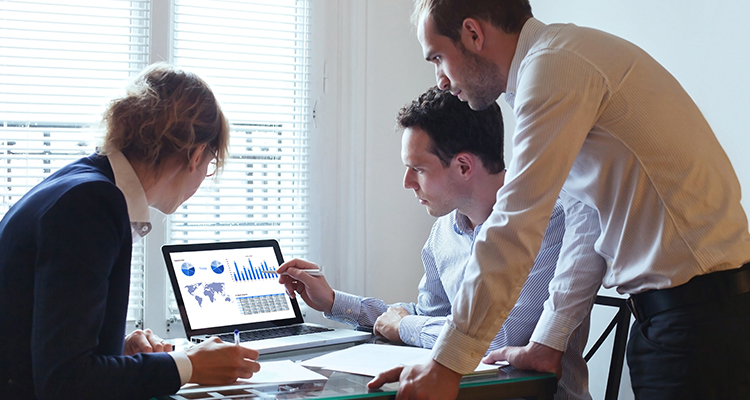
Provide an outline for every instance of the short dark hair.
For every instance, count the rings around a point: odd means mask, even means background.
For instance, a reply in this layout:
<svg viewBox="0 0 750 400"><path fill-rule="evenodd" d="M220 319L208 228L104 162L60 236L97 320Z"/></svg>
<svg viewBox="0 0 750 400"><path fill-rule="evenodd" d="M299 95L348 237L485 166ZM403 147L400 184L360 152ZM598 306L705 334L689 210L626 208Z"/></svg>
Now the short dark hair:
<svg viewBox="0 0 750 400"><path fill-rule="evenodd" d="M460 41L460 34L463 22L467 18L474 18L484 20L508 33L517 33L521 31L523 24L528 18L533 16L529 0L415 0L415 8L411 20L416 24L420 16L424 11L428 11L428 15L433 19L438 33L451 39L454 43Z"/></svg>
<svg viewBox="0 0 750 400"><path fill-rule="evenodd" d="M504 128L501 109L494 101L488 108L478 111L472 110L467 103L461 101L449 92L434 86L399 111L397 118L398 127L402 130L408 128L420 128L429 136L432 142L431 152L438 157L446 168L458 153L467 152L478 156L486 170L492 174L500 173L505 169L504 156Z"/></svg>

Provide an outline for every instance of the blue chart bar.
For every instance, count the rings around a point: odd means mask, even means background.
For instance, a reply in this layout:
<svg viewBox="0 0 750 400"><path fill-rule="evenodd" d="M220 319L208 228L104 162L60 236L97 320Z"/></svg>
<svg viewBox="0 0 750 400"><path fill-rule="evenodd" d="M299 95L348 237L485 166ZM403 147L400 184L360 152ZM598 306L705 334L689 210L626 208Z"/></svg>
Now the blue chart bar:
<svg viewBox="0 0 750 400"><path fill-rule="evenodd" d="M235 261L235 272L231 275L236 282L243 281L261 280L270 279L278 279L278 274L272 273L263 273L259 271L272 271L276 269L270 268L264 260L257 268L252 265L252 261L248 260L249 268L243 266L241 270Z"/></svg>

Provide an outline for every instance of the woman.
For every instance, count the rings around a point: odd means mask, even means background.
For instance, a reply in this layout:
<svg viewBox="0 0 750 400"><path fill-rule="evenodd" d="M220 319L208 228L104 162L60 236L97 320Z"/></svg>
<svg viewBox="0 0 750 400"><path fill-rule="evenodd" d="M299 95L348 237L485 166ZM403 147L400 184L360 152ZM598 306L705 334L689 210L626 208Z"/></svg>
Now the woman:
<svg viewBox="0 0 750 400"><path fill-rule="evenodd" d="M128 302L132 243L150 230L148 206L170 214L195 192L206 176L211 162L220 170L226 157L229 131L228 124L210 88L197 76L160 62L145 69L127 89L127 95L112 102L105 114L106 134L103 146L97 153L69 164L40 183L14 205L0 223L0 392L3 398L22 399L43 398L103 398L143 399L176 392L183 383L221 384L252 376L259 368L256 351L212 340L183 352L169 352L171 348L149 331L138 331L124 338Z"/></svg>

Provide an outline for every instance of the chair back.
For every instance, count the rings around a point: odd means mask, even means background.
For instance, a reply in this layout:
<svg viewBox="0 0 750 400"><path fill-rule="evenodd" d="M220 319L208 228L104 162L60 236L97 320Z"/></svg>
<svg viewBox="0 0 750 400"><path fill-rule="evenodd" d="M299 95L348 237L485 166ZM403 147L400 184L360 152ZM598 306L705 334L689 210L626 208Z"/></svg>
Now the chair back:
<svg viewBox="0 0 750 400"><path fill-rule="evenodd" d="M607 381L604 400L617 400L619 393L619 388L624 364L628 334L628 330L630 326L631 314L625 299L606 296L597 295L594 304L615 307L619 308L617 312L610 323L597 340L584 358L587 363L600 347L615 327L614 342Z"/></svg>

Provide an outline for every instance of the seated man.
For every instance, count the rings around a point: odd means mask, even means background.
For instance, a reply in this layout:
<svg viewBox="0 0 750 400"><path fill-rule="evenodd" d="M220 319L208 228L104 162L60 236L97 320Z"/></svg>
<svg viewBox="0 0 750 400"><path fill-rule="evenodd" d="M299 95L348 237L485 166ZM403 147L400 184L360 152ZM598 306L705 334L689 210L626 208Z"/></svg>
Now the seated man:
<svg viewBox="0 0 750 400"><path fill-rule="evenodd" d="M496 103L484 111L472 111L469 106L447 92L433 88L399 112L398 125L404 130L402 140L402 158L406 168L404 187L412 190L431 216L438 217L422 250L425 273L420 283L417 303L400 303L389 307L381 300L357 296L332 289L324 277L313 277L300 270L317 267L313 263L296 259L283 264L278 271L290 273L280 278L292 297L297 291L309 306L324 313L325 317L359 327L372 328L375 334L393 341L431 349L443 327L450 317L452 302L463 281L465 264L473 250L474 240L482 225L491 213L497 190L504 184L503 126L500 108ZM548 284L553 277L564 234L564 213L562 205L557 202L536 261L515 305L489 348L489 352L507 346L522 346L528 343L548 296ZM588 337L588 318L573 336L563 357L563 372L556 399L590 399L587 386L588 376L586 365L581 355Z"/></svg>

